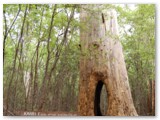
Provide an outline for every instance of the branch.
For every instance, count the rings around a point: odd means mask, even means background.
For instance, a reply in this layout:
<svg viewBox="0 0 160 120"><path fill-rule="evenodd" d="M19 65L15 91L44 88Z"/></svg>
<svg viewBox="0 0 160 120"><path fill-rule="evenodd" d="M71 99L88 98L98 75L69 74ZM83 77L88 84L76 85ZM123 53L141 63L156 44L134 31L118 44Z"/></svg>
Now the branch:
<svg viewBox="0 0 160 120"><path fill-rule="evenodd" d="M4 41L5 41L8 35L8 34L12 28L19 14L21 10L21 5L19 5L19 9L11 25L8 30L7 32L6 30L6 33L4 37Z"/></svg>
<svg viewBox="0 0 160 120"><path fill-rule="evenodd" d="M51 34L53 26L53 21L56 11L56 5L55 5L52 16L50 28L47 42L48 42L47 46L48 54L50 52L49 49L49 41L51 37Z"/></svg>
<svg viewBox="0 0 160 120"><path fill-rule="evenodd" d="M4 111L6 111L7 115L14 116L15 116L15 114L8 110L3 106Z"/></svg>
<svg viewBox="0 0 160 120"><path fill-rule="evenodd" d="M64 33L63 40L61 44L61 48L58 49L58 46L57 49L55 56L56 57L51 69L51 71L49 77L49 82L51 78L51 76L53 72L56 67L56 65L58 61L60 54L62 50L63 44L64 46L65 41L67 41L67 35L69 27L73 17L74 17L74 13L76 6L77 5L75 5L70 16L66 29Z"/></svg>

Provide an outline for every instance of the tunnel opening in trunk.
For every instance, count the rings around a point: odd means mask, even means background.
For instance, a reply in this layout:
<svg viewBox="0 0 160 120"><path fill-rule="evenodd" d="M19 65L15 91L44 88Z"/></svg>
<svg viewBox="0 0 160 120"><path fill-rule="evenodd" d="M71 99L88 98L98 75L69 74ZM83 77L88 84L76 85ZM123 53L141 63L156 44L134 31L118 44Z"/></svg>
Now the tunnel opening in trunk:
<svg viewBox="0 0 160 120"><path fill-rule="evenodd" d="M101 81L99 81L96 87L95 93L94 104L94 115L97 116L102 116L106 115L107 109L107 94L105 86L103 82Z"/></svg>

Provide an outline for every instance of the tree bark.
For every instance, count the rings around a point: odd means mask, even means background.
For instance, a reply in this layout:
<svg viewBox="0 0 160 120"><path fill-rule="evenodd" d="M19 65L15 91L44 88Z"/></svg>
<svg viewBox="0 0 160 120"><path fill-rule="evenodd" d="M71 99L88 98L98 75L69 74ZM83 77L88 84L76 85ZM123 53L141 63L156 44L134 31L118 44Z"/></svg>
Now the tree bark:
<svg viewBox="0 0 160 120"><path fill-rule="evenodd" d="M16 48L15 53L13 64L13 70L11 75L11 79L10 79L7 91L7 95L6 106L7 111L9 108L10 100L11 88L14 78L14 76L16 68L16 63L19 51L20 41L21 43L23 35L25 20L26 22L26 17L27 13L28 5L26 5L24 16L24 17L21 29L20 34L20 36L17 44L18 44Z"/></svg>
<svg viewBox="0 0 160 120"><path fill-rule="evenodd" d="M49 75L48 70L49 69L50 57L51 53L50 48L50 44L51 34L52 32L54 19L57 7L57 5L54 5L54 7L51 20L49 32L47 42L47 58L45 68L44 78L42 83L41 92L39 99L40 99L39 104L39 105L38 109L41 110L43 109L44 105L46 103L45 99L46 101L46 95L48 94L45 94L45 93L47 89L47 83Z"/></svg>
<svg viewBox="0 0 160 120"><path fill-rule="evenodd" d="M152 80L152 115L155 115L155 80Z"/></svg>
<svg viewBox="0 0 160 120"><path fill-rule="evenodd" d="M107 107L108 105L107 111L105 115L114 116L138 116L134 106L131 94L126 67L125 63L121 44L118 38L117 18L114 10L110 10L107 12L101 10L101 5L82 5L80 16L81 25L80 34L81 45L80 72L80 77L79 98L78 111L79 115L88 115L86 116L102 115L100 109L99 103L95 103L96 101L100 101L98 97L101 91L102 86L105 85L107 94ZM99 111L99 113L96 112Z"/></svg>
<svg viewBox="0 0 160 120"><path fill-rule="evenodd" d="M5 50L6 43L6 39L12 28L14 24L18 17L21 10L21 5L19 5L19 9L12 23L8 29L7 28L6 18L5 14L5 10L3 11L4 13L2 14L4 14L5 28L5 32L3 42L3 64L4 64Z"/></svg>
<svg viewBox="0 0 160 120"><path fill-rule="evenodd" d="M155 115L155 80L149 80L147 84L148 86L148 98L147 102L148 106L148 115Z"/></svg>

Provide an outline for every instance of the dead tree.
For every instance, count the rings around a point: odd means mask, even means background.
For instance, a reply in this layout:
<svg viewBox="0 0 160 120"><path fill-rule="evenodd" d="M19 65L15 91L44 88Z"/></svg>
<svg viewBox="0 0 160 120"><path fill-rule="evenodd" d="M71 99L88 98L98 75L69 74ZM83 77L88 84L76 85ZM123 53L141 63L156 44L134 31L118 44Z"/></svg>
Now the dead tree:
<svg viewBox="0 0 160 120"><path fill-rule="evenodd" d="M94 115L98 116L102 116L100 105L100 97L102 86L105 85L107 94L107 111L105 115L112 116L138 116L134 106L131 94L126 67L123 53L121 44L118 38L117 18L115 10L108 10L108 12L101 11L101 5L81 5L82 8L80 14L81 27L80 32L81 47L80 70L80 80L79 95L78 114L81 115L94 116Z"/></svg>

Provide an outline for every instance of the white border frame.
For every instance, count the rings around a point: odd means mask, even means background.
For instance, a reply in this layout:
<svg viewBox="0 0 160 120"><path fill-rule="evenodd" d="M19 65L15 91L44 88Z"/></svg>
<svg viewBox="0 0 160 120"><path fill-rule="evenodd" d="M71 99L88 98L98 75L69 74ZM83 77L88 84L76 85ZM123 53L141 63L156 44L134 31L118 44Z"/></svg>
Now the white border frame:
<svg viewBox="0 0 160 120"><path fill-rule="evenodd" d="M82 0L78 1L74 0L56 0L58 1L50 0L42 0L44 1L36 0L25 0L27 1L21 0L0 0L0 36L1 40L0 47L0 85L0 119L29 119L34 119L32 120L39 119L43 120L46 119L86 119L95 119L99 118L104 119L114 119L112 120L116 119L114 118L122 120L123 119L156 119L156 120L160 119L160 101L159 103L160 99L158 94L160 91L160 89L158 88L160 76L160 67L159 63L160 59L160 41L159 43L160 35L159 33L160 29L159 23L160 19L160 3L158 3L159 0L137 0L105 0L107 1L101 0ZM31 117L27 116L15 117L9 117L3 116L3 4L19 4L17 3L26 4L28 3L33 4L45 4L49 3L66 4L68 3L73 4L113 4L122 4L124 3L129 4L133 3L142 4L156 4L156 40L155 44L156 50L156 72L156 106L155 104L156 116L154 117L147 116L131 117L52 117L47 117L37 116Z"/></svg>

